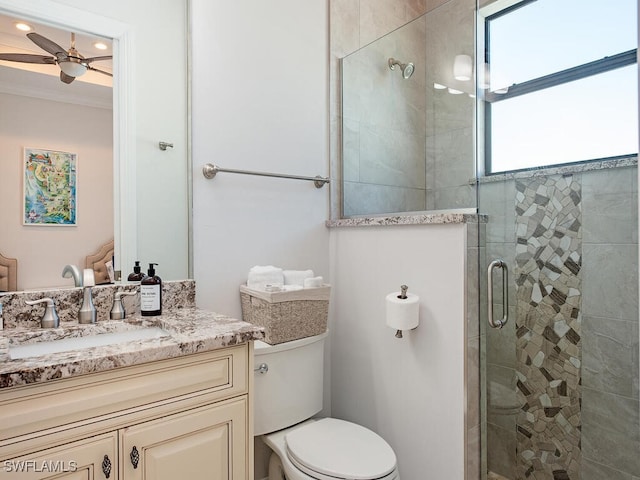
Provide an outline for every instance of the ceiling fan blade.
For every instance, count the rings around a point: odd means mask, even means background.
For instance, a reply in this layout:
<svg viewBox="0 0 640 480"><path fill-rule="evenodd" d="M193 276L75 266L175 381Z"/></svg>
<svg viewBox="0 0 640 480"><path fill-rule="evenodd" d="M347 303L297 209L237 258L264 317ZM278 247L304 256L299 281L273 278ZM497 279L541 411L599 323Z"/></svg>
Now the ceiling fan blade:
<svg viewBox="0 0 640 480"><path fill-rule="evenodd" d="M43 36L33 32L27 34L27 37L33 42L41 48L51 54L59 58L61 56L66 57L67 53L65 49L59 45Z"/></svg>
<svg viewBox="0 0 640 480"><path fill-rule="evenodd" d="M71 76L68 75L61 71L60 72L60 80L64 83L69 84L75 80L75 77Z"/></svg>
<svg viewBox="0 0 640 480"><path fill-rule="evenodd" d="M100 56L87 58L83 59L83 63L87 63L87 64L95 61L110 60L113 58L110 54L109 56Z"/></svg>
<svg viewBox="0 0 640 480"><path fill-rule="evenodd" d="M113 77L113 74L102 70L97 69L89 65L88 67L87 65L87 69L93 71L104 74L105 75Z"/></svg>
<svg viewBox="0 0 640 480"><path fill-rule="evenodd" d="M0 53L0 60L26 63L43 64L56 64L56 59L52 57L30 54L4 53Z"/></svg>

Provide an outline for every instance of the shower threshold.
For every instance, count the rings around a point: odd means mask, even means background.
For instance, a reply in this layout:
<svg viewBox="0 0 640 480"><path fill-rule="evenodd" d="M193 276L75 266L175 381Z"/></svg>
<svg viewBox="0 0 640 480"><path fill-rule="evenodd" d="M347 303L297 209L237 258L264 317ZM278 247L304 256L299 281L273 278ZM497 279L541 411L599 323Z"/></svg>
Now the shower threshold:
<svg viewBox="0 0 640 480"><path fill-rule="evenodd" d="M496 473L489 471L491 472L488 472L487 480L510 480L508 478Z"/></svg>

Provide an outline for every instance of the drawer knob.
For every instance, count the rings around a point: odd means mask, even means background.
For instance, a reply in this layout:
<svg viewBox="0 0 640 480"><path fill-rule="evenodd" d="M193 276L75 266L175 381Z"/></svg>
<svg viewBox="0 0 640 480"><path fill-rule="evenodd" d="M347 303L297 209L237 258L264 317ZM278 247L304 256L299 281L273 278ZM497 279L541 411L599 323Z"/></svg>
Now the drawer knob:
<svg viewBox="0 0 640 480"><path fill-rule="evenodd" d="M102 470L107 480L110 476L112 465L112 463L109 458L108 455L105 455L102 464Z"/></svg>
<svg viewBox="0 0 640 480"><path fill-rule="evenodd" d="M139 453L136 447L137 446L133 446L130 456L131 462L135 470L136 469L137 469L140 457Z"/></svg>

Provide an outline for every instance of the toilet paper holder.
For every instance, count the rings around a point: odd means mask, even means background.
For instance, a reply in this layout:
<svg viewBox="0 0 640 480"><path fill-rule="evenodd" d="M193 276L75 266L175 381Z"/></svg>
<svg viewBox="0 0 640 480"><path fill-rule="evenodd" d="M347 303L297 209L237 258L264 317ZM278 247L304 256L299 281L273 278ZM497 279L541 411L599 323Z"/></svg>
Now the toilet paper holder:
<svg viewBox="0 0 640 480"><path fill-rule="evenodd" d="M402 330L415 330L418 326L418 311L420 298L416 295L407 295L407 290L410 288L406 285L400 285L400 292L396 292L398 295L392 294L387 295L387 324L392 327L397 327L395 337L398 338L402 338ZM398 305L398 300L401 300L400 304L405 303L401 301L407 301L407 304L400 307L403 308L406 306L410 307L413 315L415 315L415 322L410 320L408 326L406 318L404 321L404 325L402 320L395 319L393 313L390 319L390 308L394 308L392 311L397 312L394 307ZM389 305L389 303L397 304L395 305ZM408 327L403 329L402 326Z"/></svg>
<svg viewBox="0 0 640 480"><path fill-rule="evenodd" d="M405 299L407 298L407 294L408 286L406 285L401 285L401 294L397 297L401 299ZM396 332L395 337L398 338L403 338L402 330L398 329ZM414 329L416 328L418 327L414 327Z"/></svg>

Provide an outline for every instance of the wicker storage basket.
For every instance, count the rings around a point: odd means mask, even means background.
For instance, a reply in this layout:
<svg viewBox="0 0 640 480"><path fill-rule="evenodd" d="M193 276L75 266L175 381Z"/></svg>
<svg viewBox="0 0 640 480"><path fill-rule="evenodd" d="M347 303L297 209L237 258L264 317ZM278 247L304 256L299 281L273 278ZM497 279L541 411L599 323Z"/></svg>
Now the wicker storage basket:
<svg viewBox="0 0 640 480"><path fill-rule="evenodd" d="M277 344L324 333L327 329L327 324L330 290L330 285L325 285L321 287L281 292L268 292L251 289L241 284L240 289L243 320L250 323L264 327L265 331L265 342L271 344Z"/></svg>

